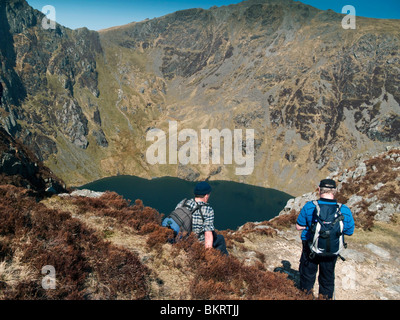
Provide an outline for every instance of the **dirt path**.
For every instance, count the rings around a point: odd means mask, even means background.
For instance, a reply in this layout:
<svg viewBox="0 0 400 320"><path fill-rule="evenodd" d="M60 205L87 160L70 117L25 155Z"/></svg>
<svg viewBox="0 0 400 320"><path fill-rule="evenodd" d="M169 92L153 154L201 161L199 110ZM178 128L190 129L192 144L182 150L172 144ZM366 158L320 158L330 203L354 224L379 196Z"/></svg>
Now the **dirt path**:
<svg viewBox="0 0 400 320"><path fill-rule="evenodd" d="M353 237L347 237L348 247L343 254L347 261L339 259L336 265L335 300L400 300L400 258L397 246L393 246L393 241L399 241L399 224L391 225L379 223L373 232L356 231ZM248 263L252 263L257 260L257 252L264 254L264 266L270 271L279 271L287 273L290 278L297 282L299 278L298 268L302 245L299 234L294 228L284 231L280 231L276 237L272 238L253 234L247 237L243 246L249 250L243 253L243 247L239 250L234 248L233 253ZM314 292L318 292L318 279L314 288ZM380 236L385 233L384 239ZM389 228L393 233L388 232Z"/></svg>

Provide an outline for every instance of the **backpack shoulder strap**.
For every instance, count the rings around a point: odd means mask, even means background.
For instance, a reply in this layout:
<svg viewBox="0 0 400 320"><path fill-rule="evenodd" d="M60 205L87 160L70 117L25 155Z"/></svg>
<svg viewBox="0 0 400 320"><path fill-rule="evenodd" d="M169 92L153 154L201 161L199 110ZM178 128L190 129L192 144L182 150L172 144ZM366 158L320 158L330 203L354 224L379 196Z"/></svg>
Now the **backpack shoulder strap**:
<svg viewBox="0 0 400 320"><path fill-rule="evenodd" d="M182 202L183 202L182 207L186 206L187 208L188 206L188 204L187 204L189 200L190 199L185 198Z"/></svg>
<svg viewBox="0 0 400 320"><path fill-rule="evenodd" d="M202 218L202 219L204 223L204 217L201 209L206 206L208 206L208 204L198 204L196 201L196 206L190 211L192 215L195 211L199 210L199 212ZM190 199L185 198L183 201L182 207L185 206L190 209L191 208L188 204L188 202Z"/></svg>
<svg viewBox="0 0 400 320"><path fill-rule="evenodd" d="M345 220L344 216L341 211L342 205L341 203L337 203L338 207L337 211L335 212L339 215L338 216L335 220L334 222L342 222L343 224L344 218Z"/></svg>
<svg viewBox="0 0 400 320"><path fill-rule="evenodd" d="M204 223L204 217L201 209L206 206L208 205L204 204L198 204L196 201L197 206L196 207L192 212L192 215L195 211L199 210L199 212L202 218L202 219Z"/></svg>
<svg viewBox="0 0 400 320"><path fill-rule="evenodd" d="M320 215L320 208L319 204L317 200L313 200L312 203L315 205L316 209L318 218Z"/></svg>
<svg viewBox="0 0 400 320"><path fill-rule="evenodd" d="M183 201L183 203L181 207L185 207L189 209L190 209L191 214L192 214L199 208L199 204L198 206L197 202L195 208L191 209L191 206L187 203L191 200L190 199L186 199L186 197Z"/></svg>
<svg viewBox="0 0 400 320"><path fill-rule="evenodd" d="M192 216L194 212L198 210L199 210L200 213L203 221L204 221L203 213L201 212L201 208L206 205L203 205L199 204L196 202L195 201L196 205L192 210L188 203L191 200L186 198L185 198L181 207L185 207L189 209L190 209L190 213Z"/></svg>

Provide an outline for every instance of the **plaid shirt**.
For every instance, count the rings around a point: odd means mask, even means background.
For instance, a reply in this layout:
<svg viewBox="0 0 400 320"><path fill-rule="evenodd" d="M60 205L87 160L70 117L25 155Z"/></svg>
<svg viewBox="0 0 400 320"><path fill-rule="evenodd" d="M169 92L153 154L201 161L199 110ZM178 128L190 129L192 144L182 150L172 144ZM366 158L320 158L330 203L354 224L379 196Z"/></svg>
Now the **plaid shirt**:
<svg viewBox="0 0 400 320"><path fill-rule="evenodd" d="M193 214L192 221L192 230L198 237L199 241L204 242L205 238L204 232L209 231L214 231L214 211L212 207L208 204L201 201L196 203L195 199L187 199L187 206L192 210L198 205L204 205L200 210L196 210ZM185 199L178 204L176 208L184 206ZM201 214L202 213L204 218L204 222L202 218ZM200 212L201 209L201 213Z"/></svg>

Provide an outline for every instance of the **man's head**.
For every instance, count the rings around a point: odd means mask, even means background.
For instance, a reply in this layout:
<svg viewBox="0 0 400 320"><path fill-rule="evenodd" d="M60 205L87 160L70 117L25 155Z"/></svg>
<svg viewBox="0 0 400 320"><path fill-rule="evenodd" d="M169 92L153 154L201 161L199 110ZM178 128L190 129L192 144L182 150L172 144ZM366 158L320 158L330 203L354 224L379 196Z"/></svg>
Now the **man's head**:
<svg viewBox="0 0 400 320"><path fill-rule="evenodd" d="M207 202L208 200L212 189L210 185L205 181L204 181L196 184L194 191L195 198L203 199L202 200L202 201Z"/></svg>
<svg viewBox="0 0 400 320"><path fill-rule="evenodd" d="M319 190L320 196L325 195L322 197L327 198L334 199L336 195L337 192L336 185L335 181L331 179L323 179L325 180L321 180L319 186Z"/></svg>

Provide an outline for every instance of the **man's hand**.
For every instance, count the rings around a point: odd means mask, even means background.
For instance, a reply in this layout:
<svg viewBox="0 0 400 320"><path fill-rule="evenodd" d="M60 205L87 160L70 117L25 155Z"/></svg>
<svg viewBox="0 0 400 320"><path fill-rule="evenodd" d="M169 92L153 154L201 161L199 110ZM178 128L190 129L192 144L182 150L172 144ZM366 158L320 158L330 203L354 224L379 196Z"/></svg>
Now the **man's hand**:
<svg viewBox="0 0 400 320"><path fill-rule="evenodd" d="M307 228L305 226L301 226L297 224L296 223L296 228L298 231L302 231L303 230Z"/></svg>
<svg viewBox="0 0 400 320"><path fill-rule="evenodd" d="M205 247L208 248L212 248L213 246L213 235L212 231L206 231L205 234Z"/></svg>

